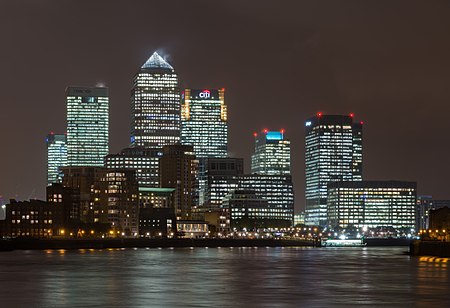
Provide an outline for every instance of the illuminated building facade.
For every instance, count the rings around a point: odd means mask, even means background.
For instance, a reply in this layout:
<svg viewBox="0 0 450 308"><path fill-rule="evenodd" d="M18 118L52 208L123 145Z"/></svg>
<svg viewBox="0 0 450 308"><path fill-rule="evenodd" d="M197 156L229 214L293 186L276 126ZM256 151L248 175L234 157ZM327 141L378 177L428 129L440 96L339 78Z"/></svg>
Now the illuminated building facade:
<svg viewBox="0 0 450 308"><path fill-rule="evenodd" d="M66 136L63 134L57 134L51 133L46 137L47 151L47 187L53 183L61 182L62 174L60 168L67 165L67 155Z"/></svg>
<svg viewBox="0 0 450 308"><path fill-rule="evenodd" d="M342 115L324 115L320 113L306 121L305 156L306 189L305 193L306 201L306 224L325 226L327 221L327 186L329 182L344 181L362 181L362 122L357 123L353 121L353 113L348 116Z"/></svg>
<svg viewBox="0 0 450 308"><path fill-rule="evenodd" d="M182 107L182 121L181 140L182 144L191 145L194 147L194 153L198 159L211 157L218 158L223 158L227 157L228 138L227 113L227 107L224 100L224 89L217 90L213 89L198 90L194 89L185 89L182 96L183 100Z"/></svg>
<svg viewBox="0 0 450 308"><path fill-rule="evenodd" d="M199 201L200 206L211 208L221 207L223 197L227 195L231 190L238 189L238 176L243 175L244 167L242 158L208 158L205 163L205 180L206 184L204 190L204 197Z"/></svg>
<svg viewBox="0 0 450 308"><path fill-rule="evenodd" d="M140 187L159 187L159 160L162 155L162 150L154 149L148 149L141 147L136 147L134 148L125 148L120 153L107 155L105 158L105 167L111 169L121 169L134 170L136 173L136 179Z"/></svg>
<svg viewBox="0 0 450 308"><path fill-rule="evenodd" d="M229 209L230 213L231 228L235 228L239 230L245 228L249 229L256 228L264 228L291 227L290 222L286 222L284 218L284 210L280 208L269 207L267 200L264 199L257 196L255 190L232 190L223 200L223 207Z"/></svg>
<svg viewBox="0 0 450 308"><path fill-rule="evenodd" d="M134 76L133 87L131 92L132 104L132 118L131 141L132 147L158 148L161 149L164 145L175 144L180 141L181 117L181 109L180 92L177 75L171 65L155 52L142 66L138 73Z"/></svg>
<svg viewBox="0 0 450 308"><path fill-rule="evenodd" d="M268 207L272 213L276 213L278 219L286 221L286 226L291 226L293 222L294 208L294 192L292 178L290 175L262 175L253 174L249 175L242 175L238 177L239 181L239 190L254 190L258 197L267 200L268 204Z"/></svg>
<svg viewBox="0 0 450 308"><path fill-rule="evenodd" d="M272 131L264 130L263 133L258 135L255 132L255 150L251 160L251 173L270 175L288 175L291 173L290 166L290 141L285 139L284 134L284 130L278 131Z"/></svg>
<svg viewBox="0 0 450 308"><path fill-rule="evenodd" d="M416 188L416 182L386 181L344 181L342 182L333 182L328 184L328 224L332 227L338 227L345 228L349 226L353 226L359 228L368 228L391 227L396 230L407 229L408 232L415 229L415 211L417 199Z"/></svg>
<svg viewBox="0 0 450 308"><path fill-rule="evenodd" d="M109 106L108 89L103 87L69 87L66 89L67 103L67 166L103 166L104 162L104 157L108 154L109 148Z"/></svg>

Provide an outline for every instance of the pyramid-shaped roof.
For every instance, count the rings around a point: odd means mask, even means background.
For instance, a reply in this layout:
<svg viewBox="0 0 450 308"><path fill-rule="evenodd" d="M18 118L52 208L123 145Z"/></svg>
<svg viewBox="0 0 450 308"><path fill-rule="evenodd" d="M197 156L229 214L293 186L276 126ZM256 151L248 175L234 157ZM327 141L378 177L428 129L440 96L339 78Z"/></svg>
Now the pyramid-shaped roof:
<svg viewBox="0 0 450 308"><path fill-rule="evenodd" d="M153 69L151 68L164 69L168 69L173 70L173 67L168 63L156 52L154 52L150 58L143 64L141 68L148 68Z"/></svg>

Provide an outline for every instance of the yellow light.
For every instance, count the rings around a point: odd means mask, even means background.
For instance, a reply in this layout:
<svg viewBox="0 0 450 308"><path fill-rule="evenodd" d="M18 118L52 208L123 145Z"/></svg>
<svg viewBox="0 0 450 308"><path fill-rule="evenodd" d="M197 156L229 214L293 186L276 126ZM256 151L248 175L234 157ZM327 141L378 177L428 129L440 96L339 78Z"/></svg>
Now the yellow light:
<svg viewBox="0 0 450 308"><path fill-rule="evenodd" d="M108 232L112 235L114 233L113 230L111 230Z"/></svg>
<svg viewBox="0 0 450 308"><path fill-rule="evenodd" d="M94 230L91 230L90 233L93 234L94 234Z"/></svg>
<svg viewBox="0 0 450 308"><path fill-rule="evenodd" d="M66 230L61 229L63 230L60 231L61 235L64 235L65 231Z"/></svg>
<svg viewBox="0 0 450 308"><path fill-rule="evenodd" d="M83 230L80 232L83 234L86 232Z"/></svg>

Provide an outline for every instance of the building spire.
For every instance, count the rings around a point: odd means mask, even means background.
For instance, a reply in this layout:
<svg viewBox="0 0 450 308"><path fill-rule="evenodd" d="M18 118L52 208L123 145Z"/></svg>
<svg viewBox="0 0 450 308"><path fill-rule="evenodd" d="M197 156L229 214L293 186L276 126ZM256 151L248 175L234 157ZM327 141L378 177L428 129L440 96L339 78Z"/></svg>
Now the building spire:
<svg viewBox="0 0 450 308"><path fill-rule="evenodd" d="M143 64L141 68L148 68L169 69L173 70L173 67L168 63L155 51L149 59Z"/></svg>

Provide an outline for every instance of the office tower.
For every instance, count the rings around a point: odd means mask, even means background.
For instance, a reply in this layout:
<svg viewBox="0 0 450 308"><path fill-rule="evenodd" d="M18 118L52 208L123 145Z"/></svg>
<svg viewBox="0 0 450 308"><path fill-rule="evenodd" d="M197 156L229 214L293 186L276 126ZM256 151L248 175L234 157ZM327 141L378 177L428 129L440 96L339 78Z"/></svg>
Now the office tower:
<svg viewBox="0 0 450 308"><path fill-rule="evenodd" d="M131 141L132 147L158 148L161 149L164 145L175 144L180 141L181 115L181 109L180 90L178 84L178 77L171 65L155 52L142 66L138 73L135 75L131 92L132 106L132 118Z"/></svg>
<svg viewBox="0 0 450 308"><path fill-rule="evenodd" d="M109 148L109 106L108 89L103 87L69 87L66 89L67 103L67 166L104 166L104 157L108 154Z"/></svg>
<svg viewBox="0 0 450 308"><path fill-rule="evenodd" d="M162 155L162 150L154 149L148 149L141 147L136 147L134 148L126 148L117 154L110 154L105 157L105 167L109 169L123 169L134 170L136 173L136 179L138 182L139 187L155 188L159 187L159 160Z"/></svg>
<svg viewBox="0 0 450 308"><path fill-rule="evenodd" d="M290 175L290 141L284 138L284 130L278 131L269 131L265 129L262 134L254 134L255 138L255 150L251 160L251 174L272 175Z"/></svg>
<svg viewBox="0 0 450 308"><path fill-rule="evenodd" d="M265 175L252 174L248 175L244 175L238 176L238 188L241 190L254 190L257 196L268 201L268 206L267 211L269 212L276 213L278 220L285 220L283 227L289 227L293 224L294 206L294 192L292 178L290 175Z"/></svg>
<svg viewBox="0 0 450 308"><path fill-rule="evenodd" d="M47 187L53 183L61 182L62 172L61 174L60 168L66 166L67 162L67 155L66 136L63 134L57 134L51 133L46 137L47 151Z"/></svg>
<svg viewBox="0 0 450 308"><path fill-rule="evenodd" d="M186 89L182 95L182 121L181 140L182 144L193 145L196 157L200 159L209 157L222 158L227 157L228 136L227 121L227 107L224 100L224 89L219 90L213 89L198 90L194 89Z"/></svg>
<svg viewBox="0 0 450 308"><path fill-rule="evenodd" d="M341 182L330 182L328 185L328 224L332 227L346 228L350 226L358 228L389 228L409 234L414 232L415 227L416 189L416 182L388 181L343 181Z"/></svg>
<svg viewBox="0 0 450 308"><path fill-rule="evenodd" d="M286 225L285 221L282 216L284 210L277 208L273 208L268 205L268 201L258 196L254 190L232 190L223 200L223 207L229 209L230 215L230 227L240 230L244 228L250 229L259 228L273 228L290 227L290 224Z"/></svg>
<svg viewBox="0 0 450 308"><path fill-rule="evenodd" d="M306 121L305 156L306 188L305 194L306 200L306 224L325 226L327 221L327 187L328 183L338 181L362 181L362 122L357 123L353 121L353 113L348 116L342 115L325 115L319 113Z"/></svg>
<svg viewBox="0 0 450 308"><path fill-rule="evenodd" d="M238 176L243 175L244 166L243 165L243 158L208 158L205 162L205 177L206 181L204 194L204 198L200 200L199 204L204 207L211 208L216 208L221 207L223 198L231 191L238 188Z"/></svg>
<svg viewBox="0 0 450 308"><path fill-rule="evenodd" d="M197 204L196 195L197 184L196 183L196 178L198 170L198 162L195 158L192 145L166 145L163 149L163 155L160 161L160 185L164 188L175 188L174 201L174 206L177 218L180 219L190 218L192 205L193 206Z"/></svg>

